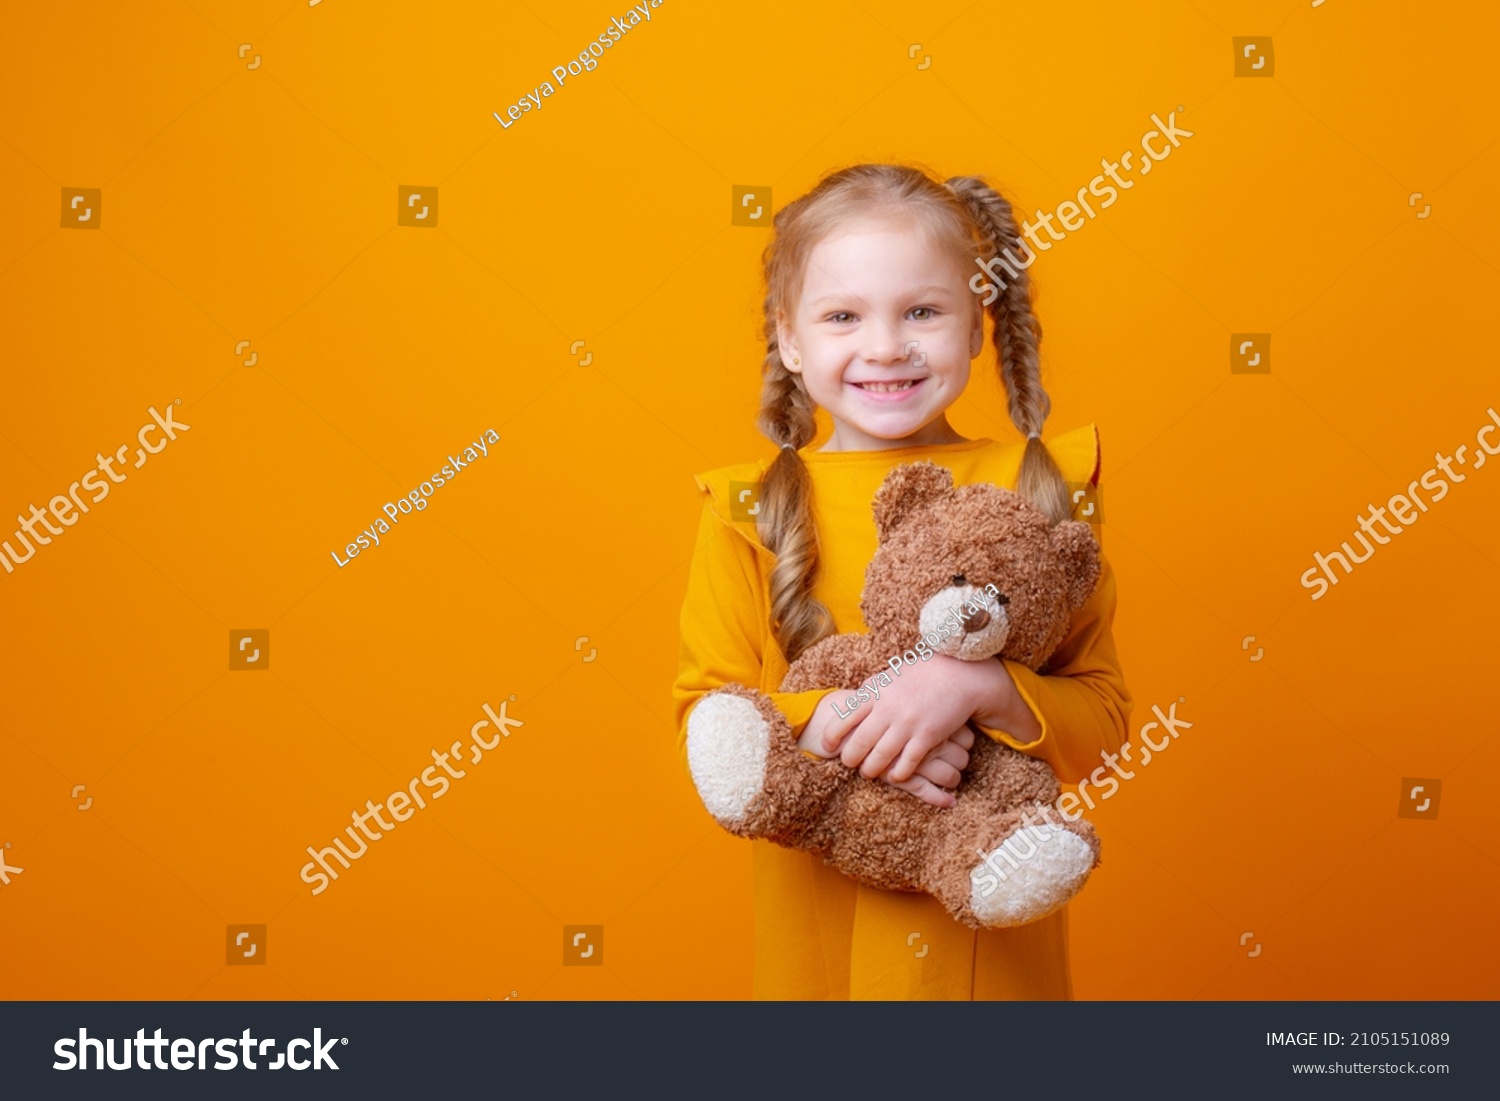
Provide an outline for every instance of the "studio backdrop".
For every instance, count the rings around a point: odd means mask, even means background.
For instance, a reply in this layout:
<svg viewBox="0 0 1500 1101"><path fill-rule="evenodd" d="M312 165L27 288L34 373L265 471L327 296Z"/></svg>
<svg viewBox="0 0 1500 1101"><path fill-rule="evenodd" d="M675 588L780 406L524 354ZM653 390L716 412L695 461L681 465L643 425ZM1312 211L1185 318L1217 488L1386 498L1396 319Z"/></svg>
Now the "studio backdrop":
<svg viewBox="0 0 1500 1101"><path fill-rule="evenodd" d="M1464 999L1496 996L1499 558L1500 392L1492 319L1500 282L1497 18L1483 6L1155 0L1144 4L836 3L435 4L198 0L182 4L11 5L0 38L0 531L6 542L0 585L0 996L12 999L735 999L751 995L751 848L708 818L677 755L670 691L678 667L679 617L703 501L695 474L774 454L755 426L763 355L761 259L775 213L833 168L886 160L990 180L1034 229L1043 377L1054 404L1043 439L1096 424L1102 464L1089 519L1118 575L1117 645L1134 704L1129 736L1165 746L1088 811L1106 859L1069 911L1075 995L1087 999ZM966 436L1016 442L987 345L951 421Z"/></svg>

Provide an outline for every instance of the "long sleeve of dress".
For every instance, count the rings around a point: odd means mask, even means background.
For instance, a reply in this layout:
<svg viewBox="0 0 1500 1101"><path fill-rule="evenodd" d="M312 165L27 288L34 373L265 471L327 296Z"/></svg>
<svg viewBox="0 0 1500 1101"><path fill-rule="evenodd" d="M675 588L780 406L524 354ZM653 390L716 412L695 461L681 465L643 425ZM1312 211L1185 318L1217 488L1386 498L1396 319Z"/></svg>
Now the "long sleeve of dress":
<svg viewBox="0 0 1500 1101"><path fill-rule="evenodd" d="M984 733L1020 751L1047 761L1063 784L1077 783L1103 764L1100 753L1117 751L1127 738L1132 702L1121 670L1112 631L1116 605L1116 584L1113 568L1101 552L1101 572L1094 593L1074 617L1072 628L1041 674L1012 661L1004 661L1019 692L1043 729L1035 741L1021 742L1005 732L974 724Z"/></svg>
<svg viewBox="0 0 1500 1101"><path fill-rule="evenodd" d="M679 672L672 689L679 758L687 769L686 739L687 721L692 707L707 693L730 682L762 690L788 719L795 734L799 734L827 689L793 693L767 691L767 680L778 686L787 667L766 628L769 618L762 571L768 567L769 556L727 526L705 501L680 618L681 640Z"/></svg>

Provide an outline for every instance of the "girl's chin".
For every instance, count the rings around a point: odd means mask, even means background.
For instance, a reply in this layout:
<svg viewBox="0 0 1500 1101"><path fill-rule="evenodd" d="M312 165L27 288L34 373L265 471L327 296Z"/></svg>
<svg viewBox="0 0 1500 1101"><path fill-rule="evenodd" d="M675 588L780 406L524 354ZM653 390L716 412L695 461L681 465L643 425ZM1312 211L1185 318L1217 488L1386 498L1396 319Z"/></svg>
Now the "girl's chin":
<svg viewBox="0 0 1500 1101"><path fill-rule="evenodd" d="M904 415L899 416L873 417L866 416L846 418L843 423L854 432L872 441L879 441L888 446L916 446L920 444L904 442L910 437L922 432L929 423L920 416Z"/></svg>

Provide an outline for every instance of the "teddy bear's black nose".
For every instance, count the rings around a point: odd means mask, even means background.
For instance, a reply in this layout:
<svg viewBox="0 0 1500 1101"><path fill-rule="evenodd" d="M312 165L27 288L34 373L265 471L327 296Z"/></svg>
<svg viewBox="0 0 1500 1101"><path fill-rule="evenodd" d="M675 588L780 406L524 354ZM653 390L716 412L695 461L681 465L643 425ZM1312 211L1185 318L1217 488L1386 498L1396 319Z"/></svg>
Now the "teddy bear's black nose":
<svg viewBox="0 0 1500 1101"><path fill-rule="evenodd" d="M982 609L978 609L965 622L965 631L968 633L973 633L981 630L988 625L990 618L989 613Z"/></svg>

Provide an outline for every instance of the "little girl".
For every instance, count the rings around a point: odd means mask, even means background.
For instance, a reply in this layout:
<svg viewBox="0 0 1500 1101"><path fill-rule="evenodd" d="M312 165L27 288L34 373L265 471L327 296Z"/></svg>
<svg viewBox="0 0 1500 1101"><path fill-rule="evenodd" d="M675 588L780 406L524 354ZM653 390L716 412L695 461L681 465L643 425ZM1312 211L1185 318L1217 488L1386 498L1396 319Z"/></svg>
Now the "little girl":
<svg viewBox="0 0 1500 1101"><path fill-rule="evenodd" d="M785 713L802 748L879 778L937 806L950 806L976 732L1049 762L1063 784L1081 781L1125 741L1130 706L1111 632L1117 591L1107 560L1094 593L1042 673L1000 658L975 663L935 654L843 718L824 699L846 692L777 692L791 660L829 634L864 631L859 605L865 570L877 546L871 502L886 474L896 465L928 459L951 469L956 485L985 482L1020 491L1056 521L1070 517L1075 491L1098 485L1098 443L1092 424L1041 442L1050 401L1039 380L1038 339L1027 269L1036 257L1023 243L1008 202L977 176L941 182L909 166L861 165L831 174L778 214L764 258L766 355L759 429L779 447L776 457L698 475L706 497L681 620L681 666L672 694L684 769L688 713L702 695L731 681L760 689ZM1054 999L1071 997L1066 909L1026 926L976 932L954 921L933 897L865 888L815 857L760 840L753 842L756 946L753 995L759 999ZM1011 419L1025 443L964 439L946 420L983 346L987 311ZM970 273L1002 252L1003 287L980 303ZM819 406L833 422L828 442L812 451Z"/></svg>

